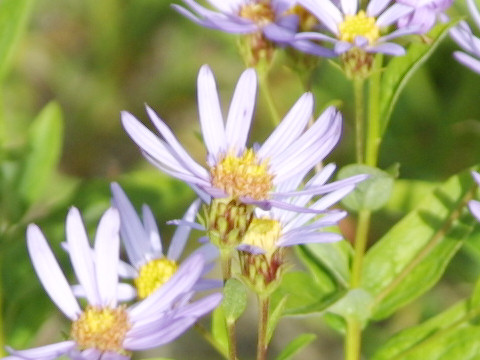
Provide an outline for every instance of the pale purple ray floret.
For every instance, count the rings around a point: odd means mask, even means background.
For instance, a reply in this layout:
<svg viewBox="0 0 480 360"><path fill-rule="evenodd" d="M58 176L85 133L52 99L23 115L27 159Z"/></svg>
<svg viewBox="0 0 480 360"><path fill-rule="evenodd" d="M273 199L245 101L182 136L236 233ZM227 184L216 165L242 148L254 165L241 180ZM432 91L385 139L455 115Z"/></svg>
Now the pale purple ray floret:
<svg viewBox="0 0 480 360"><path fill-rule="evenodd" d="M480 222L480 201L474 200L470 200L472 201L469 201L468 205L470 212L474 215L476 219ZM477 185L480 185L480 175L478 172L472 171L472 175Z"/></svg>
<svg viewBox="0 0 480 360"><path fill-rule="evenodd" d="M119 184L111 183L112 204L119 212L121 221L120 234L130 263L120 261L120 276L124 278L139 279L142 267L155 261L166 260L165 264L177 267L185 247L192 228L186 225L179 225L172 237L168 251L164 251L160 234L151 208L144 204L142 208L143 223L132 204ZM210 244L206 244L194 251L189 257L200 253L206 262L201 275L208 273L214 265L214 261L218 256L218 248ZM200 278L192 289L196 291L220 287L223 283L217 280ZM182 223L189 223L194 221L201 201L197 199L190 205L182 219Z"/></svg>
<svg viewBox="0 0 480 360"><path fill-rule="evenodd" d="M458 25L454 27L450 30L450 35L452 38L464 51L458 51L454 52L455 59L472 70L480 74L480 38L474 35L466 21L460 21ZM473 0L467 0L466 2L471 15L476 26L480 29L480 13Z"/></svg>
<svg viewBox="0 0 480 360"><path fill-rule="evenodd" d="M314 213L298 213L284 210L284 209L273 208L267 211L257 208L255 211L255 218L252 222L268 222L278 224L279 231L276 237L274 244L268 244L273 247L271 249L265 248L265 244L259 243L255 244L255 238L253 238L253 243L249 243L249 236L247 231L246 241L237 247L240 250L247 251L255 254L264 253L274 250L281 247L287 247L301 244L335 242L343 239L342 235L325 229L339 224L337 223L346 216L348 212L337 209L329 209L356 188L354 184L348 184L342 187L338 187L331 191L325 193L321 198L316 199L310 194L289 198L288 201L297 206L307 206L312 209L323 211L320 216ZM334 173L336 166L333 164L328 164L317 173L307 182L305 187L325 185ZM280 184L279 188L287 194L296 189L300 186L304 177L300 175L290 181Z"/></svg>
<svg viewBox="0 0 480 360"><path fill-rule="evenodd" d="M399 19L397 23L399 29L411 26L418 25L420 34L423 34L429 31L437 22L441 14L449 8L452 4L454 0L395 0L399 3L414 8L413 12Z"/></svg>
<svg viewBox="0 0 480 360"><path fill-rule="evenodd" d="M106 211L100 221L96 235L94 249L91 248L79 211L73 207L68 214L66 222L66 234L68 246L68 253L77 279L85 292L88 304L83 310L75 296L40 229L31 223L27 230L27 248L38 277L48 295L65 316L73 322L68 340L45 346L24 350L15 350L7 348L11 355L3 358L7 360L52 360L64 356L77 360L129 360L132 352L157 347L174 340L196 322L198 318L209 312L218 305L221 299L221 294L214 294L190 303L193 287L200 277L204 262L201 254L191 257L184 262L168 282L146 299L131 306L119 304L119 300L126 284L118 284L118 268L120 241L119 237L120 221L118 211L112 208Z"/></svg>
<svg viewBox="0 0 480 360"><path fill-rule="evenodd" d="M282 45L290 45L297 48L302 51L319 56L329 57L335 55L332 51L309 41L303 40L295 41L294 36L299 27L299 17L291 11L296 4L296 0L208 0L208 3L216 10L211 10L201 5L194 0L181 0L188 8L173 4L173 8L186 17L196 23L204 27L218 30L229 33L242 34L262 33L266 38L275 43Z"/></svg>
<svg viewBox="0 0 480 360"><path fill-rule="evenodd" d="M305 130L313 110L313 97L311 93L304 94L296 103L272 133L262 145L255 144L252 149L247 149L246 144L254 110L257 85L257 74L252 68L244 71L237 84L230 106L225 126L222 114L214 77L208 66L203 66L200 70L198 78L198 104L201 130L207 150L207 164L208 170L192 159L178 141L169 128L151 108L147 107L147 113L162 137L157 137L132 115L127 112L122 112L122 124L129 135L140 148L145 157L162 171L190 184L207 203L210 197L217 198L234 197L245 203L254 204L266 209L273 207L285 208L294 211L305 212L316 211L283 200L286 195L276 190L279 184L295 178L300 174L305 174L324 159L332 150L340 139L342 122L341 114L333 107L327 108L311 127ZM326 185L311 186L300 191L292 191L289 196L303 195L306 191L310 194L320 194L348 185L353 185L365 179L364 175L360 175Z"/></svg>
<svg viewBox="0 0 480 360"><path fill-rule="evenodd" d="M331 0L297 0L299 4L311 12L332 35L328 35L321 32L308 32L296 34L296 40L316 40L332 44L334 50L337 55L343 54L353 48L358 48L370 53L383 53L397 56L402 55L406 52L401 45L389 41L408 34L420 33L418 24L413 24L393 31L385 35L381 34L401 18L413 12L414 8L398 3L390 5L391 0L370 0L365 10L359 9L359 0L341 0L338 7Z"/></svg>

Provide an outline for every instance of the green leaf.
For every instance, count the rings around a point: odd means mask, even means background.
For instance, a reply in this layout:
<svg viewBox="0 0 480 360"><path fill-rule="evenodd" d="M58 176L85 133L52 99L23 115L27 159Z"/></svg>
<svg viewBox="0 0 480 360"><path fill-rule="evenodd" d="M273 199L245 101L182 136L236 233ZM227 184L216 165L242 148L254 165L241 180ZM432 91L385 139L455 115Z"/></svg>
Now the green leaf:
<svg viewBox="0 0 480 360"><path fill-rule="evenodd" d="M410 180L400 179L395 181L392 193L390 198L384 209L390 211L405 213L409 212L419 205L422 199L428 194L435 189L438 183L436 183L418 180Z"/></svg>
<svg viewBox="0 0 480 360"><path fill-rule="evenodd" d="M369 178L356 185L355 190L342 199L342 203L348 210L353 211L367 210L374 211L379 209L386 204L390 197L394 183L394 176L377 168L372 167L365 165L352 164L341 168L338 174L338 179L342 179L359 174L368 174Z"/></svg>
<svg viewBox="0 0 480 360"><path fill-rule="evenodd" d="M393 337L375 353L372 360L471 360L478 359L478 354L480 354L480 327L470 322L473 316L479 314L479 308L473 311L469 309L467 301L461 301L447 310L422 324L403 331Z"/></svg>
<svg viewBox="0 0 480 360"><path fill-rule="evenodd" d="M22 197L27 203L31 204L40 197L59 161L61 153L63 134L63 120L61 110L58 104L51 102L44 108L31 125L29 132L29 151L25 163L19 186L19 191Z"/></svg>
<svg viewBox="0 0 480 360"><path fill-rule="evenodd" d="M282 316L288 297L288 295L285 295L276 305L274 309L271 312L268 317L266 341L267 341L267 345L269 343L273 335L275 329L278 323Z"/></svg>
<svg viewBox="0 0 480 360"><path fill-rule="evenodd" d="M439 24L432 29L427 35L430 41L423 43L414 43L410 45L405 55L395 57L390 61L383 74L381 85L380 112L380 119L382 119L381 129L382 133L386 130L393 110L401 92L408 81L418 68L420 68L431 55L443 39L448 33L449 28L457 22L449 22L451 23Z"/></svg>
<svg viewBox="0 0 480 360"><path fill-rule="evenodd" d="M279 287L273 294L272 302L272 306L275 306L287 296L286 303L284 309L284 315L290 316L297 315L303 315L313 313L319 313L323 312L343 295L345 291L341 290L330 289L326 291L320 287L313 277L309 274L304 272L297 271L295 272L289 272L285 274Z"/></svg>
<svg viewBox="0 0 480 360"><path fill-rule="evenodd" d="M244 311L246 307L247 303L247 293L244 285L238 279L230 278L226 283L224 287L223 293L223 297L222 306L225 316L227 323L232 323L236 321L241 315Z"/></svg>
<svg viewBox="0 0 480 360"><path fill-rule="evenodd" d="M14 51L21 37L23 30L25 29L27 20L34 1L32 0L2 0L0 3L0 81L2 80L6 73L11 62Z"/></svg>
<svg viewBox="0 0 480 360"><path fill-rule="evenodd" d="M344 296L327 309L331 313L339 315L345 319L350 318L354 318L360 322L361 324L365 324L371 316L371 310L373 301L373 297L366 291L360 288L351 290Z"/></svg>
<svg viewBox="0 0 480 360"><path fill-rule="evenodd" d="M318 337L314 334L301 334L289 343L282 351L277 357L276 360L287 360L292 358L292 356L299 352L303 348L308 345Z"/></svg>
<svg viewBox="0 0 480 360"><path fill-rule="evenodd" d="M473 218L465 208L466 202L472 195L474 184L470 171L465 171L459 175L454 176L423 199L417 208L402 219L369 250L365 256L362 280L362 287L375 296L376 304L373 310L373 318L382 319L428 290L439 280L451 258L462 245L463 241L472 231L474 222Z"/></svg>
<svg viewBox="0 0 480 360"><path fill-rule="evenodd" d="M350 280L350 273L349 266L351 259L352 249L350 244L345 241L340 241L342 242L303 245L295 247L296 253L299 258L307 267L311 271L320 287L324 288L326 292L333 290L337 287L348 288Z"/></svg>
<svg viewBox="0 0 480 360"><path fill-rule="evenodd" d="M218 306L212 313L212 335L217 342L223 348L225 353L228 353L228 333L227 331L225 315L222 307Z"/></svg>

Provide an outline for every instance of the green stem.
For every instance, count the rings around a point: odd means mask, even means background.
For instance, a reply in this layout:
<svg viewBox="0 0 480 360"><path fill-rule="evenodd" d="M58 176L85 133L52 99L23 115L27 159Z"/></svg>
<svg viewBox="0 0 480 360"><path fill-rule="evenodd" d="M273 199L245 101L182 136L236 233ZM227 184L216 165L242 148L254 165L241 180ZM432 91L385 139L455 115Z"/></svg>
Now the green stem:
<svg viewBox="0 0 480 360"><path fill-rule="evenodd" d="M212 335L204 326L199 323L196 323L194 327L197 332L213 347L216 351L226 359L229 359L229 355L225 348L218 343Z"/></svg>
<svg viewBox="0 0 480 360"><path fill-rule="evenodd" d="M454 222L456 220L460 217L462 210L473 197L477 188L475 185L471 190L467 192L457 207L446 220L443 226L437 231L426 245L398 275L396 278L375 297L374 306L379 303L387 296L423 261L447 234Z"/></svg>
<svg viewBox="0 0 480 360"><path fill-rule="evenodd" d="M222 272L224 283L229 279L231 278L231 267L232 261L231 252L232 252L230 248L226 249L221 249L220 252L220 256Z"/></svg>
<svg viewBox="0 0 480 360"><path fill-rule="evenodd" d="M258 332L257 355L257 360L266 360L268 346L267 337L267 330L269 310L269 296L263 296L259 295L258 298L259 311L258 322Z"/></svg>
<svg viewBox="0 0 480 360"><path fill-rule="evenodd" d="M371 213L369 210L361 210L359 214L355 238L355 249L352 270L350 285L352 289L356 288L360 286L364 255L367 244ZM360 324L356 318L351 317L347 319L347 334L345 346L345 360L356 360L360 359L361 341L361 334L362 330Z"/></svg>
<svg viewBox="0 0 480 360"><path fill-rule="evenodd" d="M227 321L228 345L228 349L229 351L228 358L230 360L237 360L237 356L236 335L235 321L231 322Z"/></svg>
<svg viewBox="0 0 480 360"><path fill-rule="evenodd" d="M368 127L366 137L366 164L371 166L376 167L378 160L378 151L381 143L380 112L380 103L381 67L383 63L383 54L376 54L372 70L372 73L369 78L369 92L368 99L369 103L368 112Z"/></svg>
<svg viewBox="0 0 480 360"><path fill-rule="evenodd" d="M220 256L224 285L231 277L232 255L232 248L225 248L220 250ZM227 321L228 346L228 360L237 360L236 336L235 321L231 322Z"/></svg>
<svg viewBox="0 0 480 360"><path fill-rule="evenodd" d="M365 115L364 92L364 79L360 78L354 78L353 81L354 92L355 106L355 122L356 144L356 162L360 164L364 162L364 129Z"/></svg>
<svg viewBox="0 0 480 360"><path fill-rule="evenodd" d="M360 286L362 269L363 265L363 259L367 243L368 238L368 234L370 223L371 212L368 210L361 210L358 217L358 221L356 230L355 241L355 249L352 269L351 288L356 288Z"/></svg>
<svg viewBox="0 0 480 360"><path fill-rule="evenodd" d="M361 327L357 319L353 318L349 318L347 321L347 328L345 348L345 360L356 360L360 359L361 339Z"/></svg>
<svg viewBox="0 0 480 360"><path fill-rule="evenodd" d="M260 85L261 91L267 106L269 110L271 119L274 126L277 126L280 122L280 116L275 105L270 89L268 79L268 74L266 73L261 73L259 77L260 79Z"/></svg>

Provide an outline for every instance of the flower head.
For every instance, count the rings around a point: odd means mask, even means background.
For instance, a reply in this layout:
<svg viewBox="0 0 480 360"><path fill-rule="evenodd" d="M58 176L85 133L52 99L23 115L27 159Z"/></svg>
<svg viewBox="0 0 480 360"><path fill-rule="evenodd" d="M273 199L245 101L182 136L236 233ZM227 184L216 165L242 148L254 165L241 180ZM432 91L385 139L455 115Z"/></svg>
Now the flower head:
<svg viewBox="0 0 480 360"><path fill-rule="evenodd" d="M306 195L288 199L297 206L306 206L307 203L312 202L310 208L324 212L321 216L311 213L305 213L301 214L274 208L268 211L256 209L254 218L250 223L242 242L238 247L243 278L246 283L256 292L260 294L267 294L273 291L279 284L286 267L285 254L285 248L294 245L312 243L330 242L342 240L342 236L334 232L326 231L326 227L335 226L346 215L346 211L334 210L329 210L329 208L353 190L356 185L350 184L341 185L343 180L336 183L333 191L331 184L325 184L335 170L335 165L329 164L313 177L304 187ZM294 190L301 184L302 176L281 185L285 193ZM324 197L312 200L312 196L308 190L313 187L324 187Z"/></svg>
<svg viewBox="0 0 480 360"><path fill-rule="evenodd" d="M146 204L142 206L143 224L133 206L120 186L116 183L111 183L112 203L119 213L121 221L120 233L123 240L130 264L120 261L121 276L134 279L137 297L141 299L145 298L162 286L178 271L179 261L189 236L191 228L190 224L194 221L200 203L197 199L188 209L183 217L182 222L177 228L172 238L168 251L164 254L161 237L151 210ZM203 275L212 268L212 261L219 255L216 247L210 244L206 244L190 255L202 254L205 261L205 266L202 271ZM212 288L221 285L216 280L201 279L194 285L194 290Z"/></svg>
<svg viewBox="0 0 480 360"><path fill-rule="evenodd" d="M322 56L333 56L331 51L315 44L305 41L299 41L292 43L294 36L298 29L300 20L298 14L293 10L296 4L296 0L211 0L207 1L217 10L215 11L206 8L200 5L194 0L182 0L190 8L188 9L178 5L172 5L177 11L199 25L210 28L230 33L243 34L260 34L270 41L278 44L291 45L297 47L303 51Z"/></svg>
<svg viewBox="0 0 480 360"><path fill-rule="evenodd" d="M468 24L464 21L460 21L459 24L450 30L450 35L453 39L465 52L458 51L454 52L454 58L461 63L476 72L480 74L480 38L474 35ZM471 15L477 27L480 29L480 13L473 0L466 0Z"/></svg>
<svg viewBox="0 0 480 360"><path fill-rule="evenodd" d="M335 108L329 107L308 130L304 131L313 111L313 95L307 92L297 102L273 132L263 144L247 148L246 143L254 109L257 83L256 72L252 69L246 70L239 79L230 107L225 126L223 119L213 74L208 66L202 66L198 78L198 103L201 129L207 150L206 169L193 160L183 148L168 127L151 108L147 107L149 117L163 138L157 137L129 113L122 112L122 123L128 134L141 149L146 158L164 172L189 183L206 202L210 202L210 198L233 198L247 204L254 204L266 209L273 206L298 211L310 211L281 200L282 195L275 190L278 184L306 173L325 158L339 140L341 132L341 115ZM361 180L356 178L350 180L354 183Z"/></svg>
<svg viewBox="0 0 480 360"><path fill-rule="evenodd" d="M307 40L316 40L333 43L335 54L342 54L354 48L358 48L368 53L383 53L393 55L403 55L405 51L402 46L388 41L400 36L418 32L418 25L408 26L394 31L386 35L382 35L383 31L398 20L412 12L413 8L398 3L388 7L390 0L371 0L365 10L358 8L359 0L342 0L338 7L329 0L318 1L314 0L298 0L299 4L311 12L334 36L316 32L308 32L297 34L296 39Z"/></svg>
<svg viewBox="0 0 480 360"><path fill-rule="evenodd" d="M411 26L419 26L418 32L421 34L428 32L435 24L439 16L453 4L453 0L395 0L399 3L413 8L413 12L399 19L397 23L399 29Z"/></svg>
<svg viewBox="0 0 480 360"><path fill-rule="evenodd" d="M119 239L120 220L117 210L109 208L100 221L93 250L89 245L89 241L78 210L72 207L67 217L66 230L69 256L77 279L86 294L88 305L82 309L57 262L40 229L35 225L30 225L27 230L27 247L35 270L45 290L55 304L72 322L69 339L55 344L19 351L8 348L12 356L7 357L8 360L52 360L64 355L76 360L92 360L105 359L130 360L131 352L159 346L176 339L201 316L210 311L220 302L221 295L215 294L192 303L188 302L192 295L192 288L200 276L205 261L201 255L194 256L185 261L176 273L164 286L145 300L129 307L119 304L119 299L129 292L129 285L118 283Z"/></svg>
<svg viewBox="0 0 480 360"><path fill-rule="evenodd" d="M239 249L256 254L262 253L270 255L280 248L302 244L338 241L342 239L341 235L327 231L324 228L336 225L346 215L345 211L328 209L354 190L355 186L350 179L341 180L336 182L327 184L328 179L334 174L335 165L329 164L308 181L301 191L305 195L289 198L288 195L294 193L303 180L301 176L281 185L282 190L290 203L300 207L306 206L310 209L323 213L319 216L313 212L307 213L299 213L273 208L268 211L256 208L255 216L250 225ZM315 197L311 194L317 191L322 188L323 196L314 200L312 204L306 205ZM316 189L314 192L309 189Z"/></svg>

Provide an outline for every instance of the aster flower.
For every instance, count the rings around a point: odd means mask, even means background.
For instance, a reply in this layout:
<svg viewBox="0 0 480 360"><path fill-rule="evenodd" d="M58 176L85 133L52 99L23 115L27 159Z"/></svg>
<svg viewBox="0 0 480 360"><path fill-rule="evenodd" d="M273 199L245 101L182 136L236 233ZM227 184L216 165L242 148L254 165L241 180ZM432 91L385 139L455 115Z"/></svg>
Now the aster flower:
<svg viewBox="0 0 480 360"><path fill-rule="evenodd" d="M55 304L72 322L69 339L55 344L19 351L7 348L12 355L4 358L8 360L52 360L64 355L77 360L130 360L131 352L159 346L174 340L197 321L199 317L212 310L220 301L221 295L215 294L189 304L192 293L192 288L200 276L204 261L201 255L189 258L163 287L141 302L129 307L118 303L118 298L122 288L118 282L117 270L119 257L119 229L120 225L118 212L114 209L108 209L100 221L96 235L94 250L91 249L80 214L76 208L72 208L67 216L66 229L70 260L77 278L87 295L88 305L82 310L40 229L31 223L27 230L27 246L34 268L45 290Z"/></svg>
<svg viewBox="0 0 480 360"><path fill-rule="evenodd" d="M239 249L256 254L271 254L280 248L309 243L333 242L341 240L342 236L337 233L331 233L323 229L335 225L348 214L344 211L328 209L356 188L354 184L347 184L341 187L337 187L330 192L326 183L333 174L336 168L334 164L328 164L307 182L304 188L306 195L289 198L288 201L296 206L305 206L312 201L313 195L308 193L308 189L323 186L326 190L323 196L308 205L309 209L323 212L320 217L314 213L299 213L273 208L267 211L257 208L255 212L255 216ZM302 175L279 186L287 193L297 188L303 180Z"/></svg>
<svg viewBox="0 0 480 360"><path fill-rule="evenodd" d="M472 70L480 74L480 38L475 36L472 32L468 24L464 21L460 21L459 24L450 30L450 35L453 39L465 52L458 51L454 52L455 59ZM471 15L477 27L480 29L480 14L473 0L467 0L467 5Z"/></svg>
<svg viewBox="0 0 480 360"><path fill-rule="evenodd" d="M358 48L368 53L383 53L391 55L402 55L406 52L403 47L395 43L389 42L390 40L404 35L418 32L418 25L403 27L383 36L381 32L401 18L412 12L413 8L398 3L389 6L390 0L371 0L368 4L365 11L358 8L359 0L342 0L339 7L335 6L330 0L298 0L298 4L310 11L334 36L313 32L308 32L297 34L295 39L309 39L332 43L336 54L342 54L353 48Z"/></svg>
<svg viewBox="0 0 480 360"><path fill-rule="evenodd" d="M207 0L217 11L210 10L202 6L193 0L182 0L190 9L190 10L178 5L171 5L174 9L194 22L204 27L219 30L225 32L239 34L252 34L261 33L267 39L278 44L291 45L305 52L311 53L320 56L332 56L334 55L330 50L315 44L308 41L296 41L293 45L294 36L298 29L299 25L299 18L293 10L297 0Z"/></svg>
<svg viewBox="0 0 480 360"><path fill-rule="evenodd" d="M475 217L479 222L480 220L480 201L475 200L471 200L468 204L470 211ZM478 186L479 184L480 186L480 174L477 172L473 171L472 174L473 177Z"/></svg>
<svg viewBox="0 0 480 360"><path fill-rule="evenodd" d="M179 225L172 238L168 251L164 255L160 234L151 209L146 205L142 205L143 223L138 216L133 206L120 186L116 183L112 183L111 186L113 206L119 211L121 223L120 232L130 264L120 261L121 277L134 279L137 297L141 299L145 298L166 283L178 269L179 261L189 236L191 227L186 225ZM212 269L213 265L212 261L218 257L218 251L216 247L210 244L205 244L190 255L202 254L205 261L205 266L202 271L202 275ZM206 279L199 279L193 289L197 290L213 288L221 286L221 281ZM186 212L182 220L184 223L194 221L201 200L195 200Z"/></svg>
<svg viewBox="0 0 480 360"><path fill-rule="evenodd" d="M256 72L252 69L248 69L241 75L235 90L225 126L223 119L213 74L208 66L203 66L200 70L198 78L198 102L201 128L207 151L207 170L192 159L180 144L168 127L151 108L147 107L147 113L162 138L156 136L128 112L122 112L122 123L128 134L141 149L145 157L162 171L190 184L207 203L210 197L239 199L242 203L258 205L263 208L279 207L295 211L311 211L282 200L283 194L275 190L277 185L307 172L324 159L337 143L341 134L341 115L335 108L329 107L308 130L304 131L311 116L313 108L313 97L311 93L304 94L263 144L247 149L246 143L254 109L257 83ZM365 179L361 175L339 182L330 184L333 191L337 186L342 187L345 183L354 184ZM309 191L323 191L322 187L313 188ZM296 196L295 192L288 196Z"/></svg>
<svg viewBox="0 0 480 360"><path fill-rule="evenodd" d="M275 289L280 282L285 266L285 248L291 246L300 244L334 242L343 239L340 234L329 231L325 228L337 225L339 221L347 215L346 211L328 209L344 197L354 189L355 185L350 184L332 191L326 191L324 195L318 199L308 195L288 199L297 206L305 206L310 202L309 209L323 212L321 216L311 213L297 213L275 208L267 211L256 208L255 216L251 222L241 243L237 248L239 250L242 273L247 283L259 294L269 293ZM329 164L308 181L304 188L324 186L335 170L335 165ZM288 192L296 189L303 180L301 175L297 178L280 185L283 191Z"/></svg>
<svg viewBox="0 0 480 360"><path fill-rule="evenodd" d="M397 23L398 28L403 28L416 25L420 28L418 30L421 35L429 31L435 24L439 16L453 4L453 0L395 0L399 3L413 8L413 12L399 19Z"/></svg>

